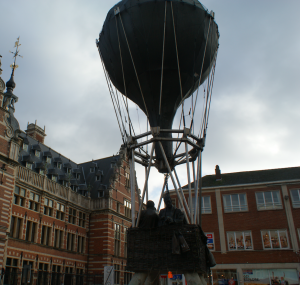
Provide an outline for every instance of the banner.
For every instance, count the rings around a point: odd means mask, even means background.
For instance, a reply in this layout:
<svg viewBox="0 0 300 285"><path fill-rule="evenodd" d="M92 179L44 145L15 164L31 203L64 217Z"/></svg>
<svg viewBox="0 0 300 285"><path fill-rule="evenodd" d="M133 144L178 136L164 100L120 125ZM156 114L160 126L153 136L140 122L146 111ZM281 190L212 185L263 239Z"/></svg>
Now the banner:
<svg viewBox="0 0 300 285"><path fill-rule="evenodd" d="M114 267L112 266L104 266L104 285L114 285Z"/></svg>

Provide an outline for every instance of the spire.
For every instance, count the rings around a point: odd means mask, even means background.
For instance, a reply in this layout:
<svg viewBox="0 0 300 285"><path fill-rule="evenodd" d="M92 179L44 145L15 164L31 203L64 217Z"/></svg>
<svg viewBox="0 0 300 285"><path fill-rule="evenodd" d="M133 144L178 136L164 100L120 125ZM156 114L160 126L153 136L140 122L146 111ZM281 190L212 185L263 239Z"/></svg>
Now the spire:
<svg viewBox="0 0 300 285"><path fill-rule="evenodd" d="M14 113L14 102L15 104L18 100L18 97L12 93L16 85L14 81L14 73L16 68L18 68L18 65L16 64L17 56L21 57L23 56L19 55L19 46L21 46L21 44L19 42L20 37L18 37L16 42L15 43L14 47L16 48L14 52L9 52L13 54L14 63L9 66L12 68L11 76L9 80L6 84L7 91L6 92L4 95L3 108L5 108L13 111Z"/></svg>
<svg viewBox="0 0 300 285"><path fill-rule="evenodd" d="M17 67L18 69L18 65L16 64L16 60L18 56L21 57L23 56L19 55L19 46L21 46L21 44L19 42L20 37L18 37L14 47L16 48L15 52L13 52L9 51L15 56L13 56L14 60L13 64L12 64L9 66L13 69L12 70L11 76L9 80L6 84L7 90L8 91L10 90L12 92L16 85L14 81L14 72Z"/></svg>

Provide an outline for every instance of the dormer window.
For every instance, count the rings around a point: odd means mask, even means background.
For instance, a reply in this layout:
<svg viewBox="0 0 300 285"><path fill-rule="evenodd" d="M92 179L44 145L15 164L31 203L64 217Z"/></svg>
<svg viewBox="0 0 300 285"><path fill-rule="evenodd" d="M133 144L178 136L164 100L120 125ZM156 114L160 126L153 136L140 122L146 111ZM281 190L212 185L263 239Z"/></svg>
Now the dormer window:
<svg viewBox="0 0 300 285"><path fill-rule="evenodd" d="M112 162L111 164L111 168L115 168L116 165L115 162Z"/></svg>
<svg viewBox="0 0 300 285"><path fill-rule="evenodd" d="M39 150L35 150L35 155L36 157L40 157L40 151Z"/></svg>
<svg viewBox="0 0 300 285"><path fill-rule="evenodd" d="M101 181L101 175L96 175L95 178L96 176L96 181Z"/></svg>
<svg viewBox="0 0 300 285"><path fill-rule="evenodd" d="M78 191L78 186L74 185L73 186L72 184L71 189L76 192Z"/></svg>
<svg viewBox="0 0 300 285"><path fill-rule="evenodd" d="M58 169L62 169L62 163L61 162L57 162L56 165Z"/></svg>
<svg viewBox="0 0 300 285"><path fill-rule="evenodd" d="M71 174L71 168L67 168L67 173L70 174Z"/></svg>
<svg viewBox="0 0 300 285"><path fill-rule="evenodd" d="M77 173L76 175L76 179L79 180L80 178L80 173Z"/></svg>
<svg viewBox="0 0 300 285"><path fill-rule="evenodd" d="M23 149L24 151L28 151L28 144L23 143Z"/></svg>
<svg viewBox="0 0 300 285"><path fill-rule="evenodd" d="M51 163L51 157L48 157L47 155L46 159L46 163L50 163L49 164Z"/></svg>
<svg viewBox="0 0 300 285"><path fill-rule="evenodd" d="M94 173L95 171L95 167L91 167L90 169L90 173Z"/></svg>
<svg viewBox="0 0 300 285"><path fill-rule="evenodd" d="M46 174L45 173L45 171L44 170L40 168L39 170L39 174L42 175Z"/></svg>
<svg viewBox="0 0 300 285"><path fill-rule="evenodd" d="M102 190L98 191L98 198L104 197L104 192L105 191Z"/></svg>
<svg viewBox="0 0 300 285"><path fill-rule="evenodd" d="M28 162L26 162L26 168L33 170L32 169L32 163Z"/></svg>
<svg viewBox="0 0 300 285"><path fill-rule="evenodd" d="M56 175L52 175L51 178L52 181L57 182L57 176Z"/></svg>

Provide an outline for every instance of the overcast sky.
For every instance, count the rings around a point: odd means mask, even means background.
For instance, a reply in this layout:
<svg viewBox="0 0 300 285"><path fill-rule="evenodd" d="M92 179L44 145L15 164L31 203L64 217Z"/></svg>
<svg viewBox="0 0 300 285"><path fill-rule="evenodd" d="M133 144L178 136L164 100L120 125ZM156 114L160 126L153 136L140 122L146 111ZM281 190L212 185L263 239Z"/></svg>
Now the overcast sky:
<svg viewBox="0 0 300 285"><path fill-rule="evenodd" d="M203 155L203 174L212 174L217 163L223 173L299 166L300 150L299 146L300 98L300 54L299 19L300 4L299 0L277 1L206 0L201 3L215 12L215 20L219 26L220 42L206 145ZM26 130L27 122L34 123L37 119L37 124L42 127L46 126L46 135L45 144L74 161L79 163L112 155L117 153L122 142L95 42L102 27L107 12L117 1L108 0L104 1L54 0L39 1L35 0L1 0L0 5L0 53L2 57L2 77L5 82L10 78L10 66L13 60L9 50L14 51L14 43L20 35L20 53L24 57L17 59L18 68L15 73L16 88L14 92L19 98L15 113L22 130ZM155 197L161 187L161 181L155 174L150 181L150 189ZM186 182L185 171L180 170L181 181ZM139 178L139 185L142 189L142 174ZM131 108L137 117L137 110ZM140 131L137 123L135 131ZM139 112L142 124L142 114Z"/></svg>

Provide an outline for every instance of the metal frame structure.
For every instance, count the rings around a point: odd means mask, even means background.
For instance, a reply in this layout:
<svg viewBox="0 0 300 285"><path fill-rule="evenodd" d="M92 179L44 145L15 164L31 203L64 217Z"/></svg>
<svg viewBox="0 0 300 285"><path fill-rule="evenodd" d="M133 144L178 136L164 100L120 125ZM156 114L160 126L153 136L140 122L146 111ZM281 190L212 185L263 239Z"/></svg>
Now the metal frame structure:
<svg viewBox="0 0 300 285"><path fill-rule="evenodd" d="M171 178L180 206L188 223L201 225L201 161L205 138L199 138L192 134L191 135L190 129L185 128L182 130L161 129L158 127L154 127L148 132L135 136L129 136L127 142L127 148L130 156L131 176L131 200L135 201L136 196L135 174L135 162L145 167L145 180L140 202L139 213L136 222L135 211L135 203L132 203L132 226L135 227L139 225L139 219L141 215L142 208L141 203L144 203L145 197L146 195L146 203L148 200L148 181L151 168L156 165L154 153L155 144L158 144L162 153L164 161L167 167L168 171L161 193L158 206L158 211L160 208L164 190L167 182L168 176ZM185 151L174 156L175 164L172 170L169 163L161 142L166 140L175 142L175 141L185 145ZM186 164L187 171L188 191L189 196L187 202L176 171L175 166L181 164ZM197 175L192 174L197 186L194 185L194 189L195 205L192 204L192 195L190 163L192 163L194 168L195 160L197 163ZM151 148L150 154L143 154L137 151L135 151L144 145L152 145ZM166 138L159 135L164 133L181 134L181 137L175 138ZM146 137L146 141L138 141ZM189 151L189 145L191 148Z"/></svg>

